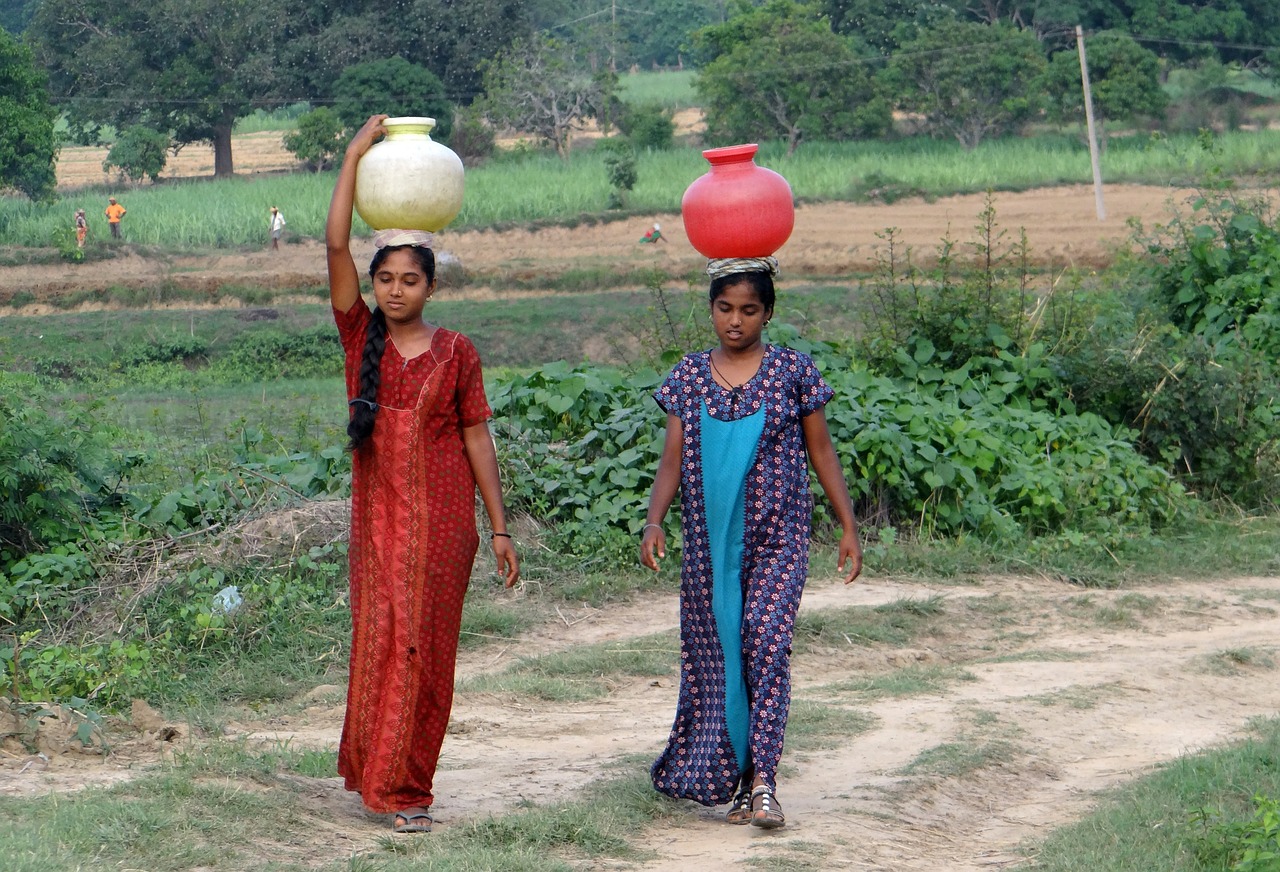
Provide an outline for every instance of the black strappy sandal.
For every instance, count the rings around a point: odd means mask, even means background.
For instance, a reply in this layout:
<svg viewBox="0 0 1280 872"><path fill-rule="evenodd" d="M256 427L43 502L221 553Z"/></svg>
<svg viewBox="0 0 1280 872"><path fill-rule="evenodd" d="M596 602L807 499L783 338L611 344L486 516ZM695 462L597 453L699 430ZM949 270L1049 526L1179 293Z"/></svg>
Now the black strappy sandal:
<svg viewBox="0 0 1280 872"><path fill-rule="evenodd" d="M725 817L727 823L737 825L745 825L752 822L752 791L749 782L742 786L733 798Z"/></svg>
<svg viewBox="0 0 1280 872"><path fill-rule="evenodd" d="M750 823L754 826L767 829L772 829L784 827L786 820L780 805L772 788L762 783L752 791L750 797L752 810Z"/></svg>

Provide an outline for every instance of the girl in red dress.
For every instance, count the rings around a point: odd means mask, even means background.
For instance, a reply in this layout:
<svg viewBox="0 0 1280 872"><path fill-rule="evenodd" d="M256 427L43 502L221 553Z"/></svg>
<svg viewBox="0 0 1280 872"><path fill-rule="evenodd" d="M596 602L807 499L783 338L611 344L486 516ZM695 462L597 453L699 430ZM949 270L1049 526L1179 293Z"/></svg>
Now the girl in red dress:
<svg viewBox="0 0 1280 872"><path fill-rule="evenodd" d="M328 273L334 314L346 355L346 383L351 413L348 431L353 452L350 591L353 625L348 702L338 758L339 773L372 812L393 813L396 832L428 832L431 826L432 782L451 708L456 652L464 597L479 542L473 503L477 486L490 521L492 548L507 588L519 580L518 560L506 523L496 453L487 423L491 413L484 394L479 356L467 337L424 321L423 310L436 288L430 234L418 231L381 230L369 271L377 307L372 313L360 294L360 281L349 247L358 160L384 132L384 114L371 117L349 143L331 202L326 228Z"/></svg>

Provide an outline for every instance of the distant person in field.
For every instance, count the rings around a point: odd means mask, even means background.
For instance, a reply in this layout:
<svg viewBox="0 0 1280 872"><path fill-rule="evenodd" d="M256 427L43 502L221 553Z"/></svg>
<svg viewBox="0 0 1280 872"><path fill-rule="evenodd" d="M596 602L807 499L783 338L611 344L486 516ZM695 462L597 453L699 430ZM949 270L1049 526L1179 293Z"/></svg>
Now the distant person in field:
<svg viewBox="0 0 1280 872"><path fill-rule="evenodd" d="M385 114L370 117L348 144L325 224L331 304L344 350L353 471L349 571L353 632L346 716L338 754L338 773L371 811L392 814L396 833L430 832L433 780L450 713L463 601L479 544L474 498L478 487L492 530L489 536L499 572L508 588L519 580L517 552L507 527L495 446L487 423L492 414L484 392L480 357L467 337L424 320L424 309L436 290L432 234L416 230L379 230L369 271L376 307L371 311L361 294L360 280L349 246L358 162L384 131Z"/></svg>
<svg viewBox="0 0 1280 872"><path fill-rule="evenodd" d="M104 213L108 221L112 238L117 239L121 239L121 221L126 213L126 209L117 202L116 198L110 196L109 204Z"/></svg>
<svg viewBox="0 0 1280 872"><path fill-rule="evenodd" d="M74 217L74 224L77 243L78 248L83 248L87 237L88 227L85 209L76 209Z"/></svg>
<svg viewBox="0 0 1280 872"><path fill-rule="evenodd" d="M269 231L271 242L271 250L278 250L286 222L283 215L276 206L272 206L269 227Z"/></svg>
<svg viewBox="0 0 1280 872"><path fill-rule="evenodd" d="M641 243L656 243L659 241L666 241L660 230L660 225L656 222L651 229L645 233L643 237L638 240Z"/></svg>
<svg viewBox="0 0 1280 872"><path fill-rule="evenodd" d="M795 616L807 576L812 504L809 481L810 463L842 530L837 560L847 585L860 574L862 559L857 527L842 468L829 433L823 407L834 395L808 355L764 342L762 334L774 312L776 261L772 257L710 261L710 316L720 344L710 350L686 355L657 390L654 398L667 415L665 441L639 546L641 563L654 571L665 552L664 518L679 492L683 543L680 594L682 668L676 713L668 744L650 770L657 791L706 805L729 804L725 821L770 829L784 826L786 820L777 797L776 779L790 704L790 656Z"/></svg>

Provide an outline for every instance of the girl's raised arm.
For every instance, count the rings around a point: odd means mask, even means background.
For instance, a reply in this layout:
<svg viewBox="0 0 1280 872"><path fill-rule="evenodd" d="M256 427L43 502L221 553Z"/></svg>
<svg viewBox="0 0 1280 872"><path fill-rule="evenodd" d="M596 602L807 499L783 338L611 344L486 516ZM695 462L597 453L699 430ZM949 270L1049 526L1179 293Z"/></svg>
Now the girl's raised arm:
<svg viewBox="0 0 1280 872"><path fill-rule="evenodd" d="M350 252L350 237L357 166L360 159L385 131L382 122L389 116L375 115L369 118L348 145L332 197L326 223L326 237L327 259L331 299L335 310L346 313L360 297L359 275Z"/></svg>

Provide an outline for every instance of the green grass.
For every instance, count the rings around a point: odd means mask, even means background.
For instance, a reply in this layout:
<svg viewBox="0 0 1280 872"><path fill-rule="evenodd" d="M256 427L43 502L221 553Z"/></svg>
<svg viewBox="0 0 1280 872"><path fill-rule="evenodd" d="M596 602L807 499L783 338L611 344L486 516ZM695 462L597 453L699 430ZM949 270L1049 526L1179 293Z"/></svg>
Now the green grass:
<svg viewBox="0 0 1280 872"><path fill-rule="evenodd" d="M1015 745L1005 739L975 739L951 743L943 743L920 752L913 760L899 770L899 774L910 776L925 776L938 778L959 779L984 769L1009 763L1023 752Z"/></svg>
<svg viewBox="0 0 1280 872"><path fill-rule="evenodd" d="M823 694L839 694L852 693L866 699L897 698L943 693L956 683L978 680L974 674L962 668L953 666L914 666L895 670L883 675L852 678L823 685L814 691Z"/></svg>
<svg viewBox="0 0 1280 872"><path fill-rule="evenodd" d="M698 100L693 84L696 73L692 70L675 71L639 72L620 75L618 85L618 95L625 102L632 105L655 103L670 111L694 107Z"/></svg>
<svg viewBox="0 0 1280 872"><path fill-rule="evenodd" d="M121 786L28 798L0 798L0 840L6 872L55 872L78 868L116 868L168 872L195 869L315 870L313 851L305 861L282 835L312 832L314 823L342 827L342 820L329 820L330 810L309 800L312 779L333 777L333 754L278 747L257 751L242 743L212 742ZM655 792L641 770L608 777L575 797L545 806L476 818L421 839L386 841L381 851L360 853L342 861L339 848L324 870L359 869L395 872L413 870L566 872L586 861L637 860L644 856L630 841L637 828L658 821L679 821L687 812Z"/></svg>
<svg viewBox="0 0 1280 872"><path fill-rule="evenodd" d="M1256 792L1272 797L1280 796L1280 719L1255 721L1252 736L1245 741L1182 758L1162 767L1158 772L1107 794L1097 808L1081 821L1059 829L1029 851L1035 856L1029 867L1040 872L1128 872L1139 869L1166 872L1198 872L1228 868L1200 861L1207 848L1205 828L1192 822L1193 814L1204 808L1222 812L1227 819L1242 820L1250 816L1249 799Z"/></svg>
<svg viewBox="0 0 1280 872"><path fill-rule="evenodd" d="M942 597L932 596L924 599L903 599L875 607L858 606L801 613L796 618L793 647L796 653L807 653L816 649L832 647L840 648L869 646L878 643L902 647L926 632L944 613Z"/></svg>
<svg viewBox="0 0 1280 872"><path fill-rule="evenodd" d="M864 711L802 698L792 699L786 730L786 751L800 753L846 747L857 735L869 731L877 725L877 718Z"/></svg>
<svg viewBox="0 0 1280 872"><path fill-rule="evenodd" d="M757 162L785 175L799 201L859 199L869 187L918 191L933 197L990 190L1025 190L1046 185L1091 183L1091 169L1086 147L1075 137L1057 135L988 141L970 152L946 140L913 139L888 142L808 143L789 158L782 143L764 143ZM127 242L176 250L260 247L263 216L274 203L286 207L292 232L320 239L334 180L333 173L298 173L256 178L167 182L132 190L123 202L129 210ZM565 162L552 155L537 153L505 157L468 170L466 201L453 229L564 224L626 215L605 212L611 190L601 153L583 150ZM1216 163L1229 175L1250 177L1280 170L1280 131L1226 133L1217 139L1222 152L1212 158L1196 147L1194 136L1168 136L1156 141L1138 137L1114 140L1109 146L1102 167L1108 183L1185 184ZM638 155L638 182L629 197L629 214L676 213L685 187L709 170L697 147L683 147ZM36 204L11 196L0 199L0 235L9 245L49 247L55 229L66 222L66 203ZM357 220L356 233L368 232Z"/></svg>
<svg viewBox="0 0 1280 872"><path fill-rule="evenodd" d="M498 673L475 676L460 683L457 690L463 693L487 693L529 697L554 702L574 702L600 698L607 695L612 685L638 677L666 676L675 672L680 644L673 632L630 638L624 641L581 646L569 651L522 659Z"/></svg>

